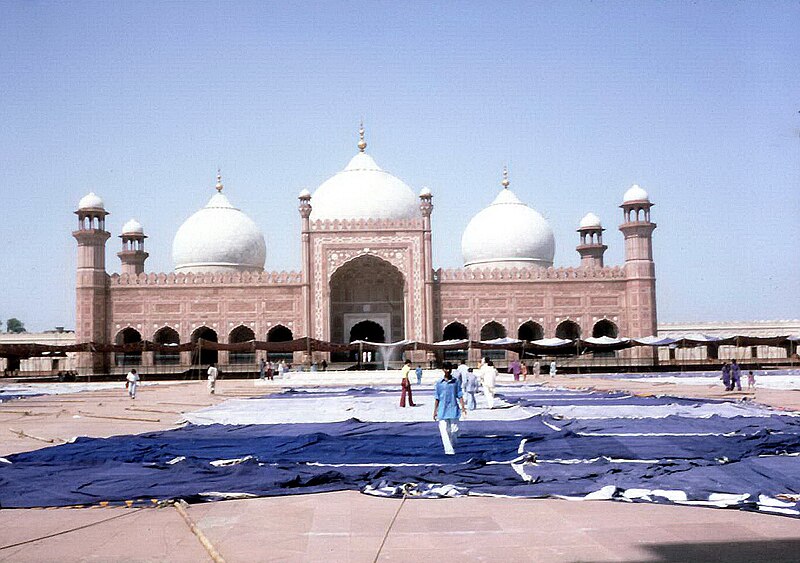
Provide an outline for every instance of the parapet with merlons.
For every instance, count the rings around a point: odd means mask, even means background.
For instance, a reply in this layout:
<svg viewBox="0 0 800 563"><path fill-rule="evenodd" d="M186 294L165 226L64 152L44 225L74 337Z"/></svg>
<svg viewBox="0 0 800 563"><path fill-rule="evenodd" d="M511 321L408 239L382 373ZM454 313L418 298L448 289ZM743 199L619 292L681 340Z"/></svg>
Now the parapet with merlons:
<svg viewBox="0 0 800 563"><path fill-rule="evenodd" d="M310 222L310 229L313 231L362 231L385 230L418 230L423 228L423 222L422 218L411 218L407 219L335 219L315 220Z"/></svg>
<svg viewBox="0 0 800 563"><path fill-rule="evenodd" d="M110 286L176 286L244 284L249 285L293 285L302 283L302 273L293 271L251 272L224 272L178 273L172 272L168 273L112 274L110 278Z"/></svg>
<svg viewBox="0 0 800 563"><path fill-rule="evenodd" d="M477 268L437 269L434 274L434 279L440 282L473 281L479 282L486 281L533 281L599 279L609 279L620 280L626 277L624 269L618 266L597 268L585 267L578 268L568 267L552 268L539 268L535 267L529 268Z"/></svg>

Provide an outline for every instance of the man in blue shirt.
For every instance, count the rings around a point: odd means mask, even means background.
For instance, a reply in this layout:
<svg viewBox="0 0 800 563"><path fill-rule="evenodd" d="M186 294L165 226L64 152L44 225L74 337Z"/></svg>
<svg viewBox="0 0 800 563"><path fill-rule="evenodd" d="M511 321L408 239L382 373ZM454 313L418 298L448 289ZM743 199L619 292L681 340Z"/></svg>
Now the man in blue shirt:
<svg viewBox="0 0 800 563"><path fill-rule="evenodd" d="M433 419L439 422L439 428L445 453L452 456L455 452L454 445L459 432L458 423L461 413L466 413L461 386L452 376L452 366L448 363L444 365L444 378L435 385L435 401Z"/></svg>

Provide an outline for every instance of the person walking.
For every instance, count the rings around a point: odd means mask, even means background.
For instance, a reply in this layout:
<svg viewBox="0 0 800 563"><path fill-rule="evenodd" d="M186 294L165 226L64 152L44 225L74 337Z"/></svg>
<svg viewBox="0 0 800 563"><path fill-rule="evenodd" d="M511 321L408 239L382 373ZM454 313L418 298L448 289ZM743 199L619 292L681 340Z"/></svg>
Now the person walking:
<svg viewBox="0 0 800 563"><path fill-rule="evenodd" d="M748 373L747 380L747 386L748 390L754 390L755 388L755 375L754 373L751 369Z"/></svg>
<svg viewBox="0 0 800 563"><path fill-rule="evenodd" d="M730 368L730 373L731 379L730 390L733 391L735 386L737 391L742 391L741 382L741 370L738 364L736 359L732 359L732 364Z"/></svg>
<svg viewBox="0 0 800 563"><path fill-rule="evenodd" d="M534 378L539 378L541 374L541 365L539 360L538 359L534 362L533 367L533 374Z"/></svg>
<svg viewBox="0 0 800 563"><path fill-rule="evenodd" d="M480 387L478 377L474 371L470 370L466 375L463 389L466 396L466 405L468 410L476 410L476 394Z"/></svg>
<svg viewBox="0 0 800 563"><path fill-rule="evenodd" d="M416 368L415 372L417 379L418 386L419 385L421 385L422 381L423 370L419 364Z"/></svg>
<svg viewBox="0 0 800 563"><path fill-rule="evenodd" d="M137 387L140 380L140 376L135 368L132 368L126 376L126 385L128 389L128 393L131 399L135 399Z"/></svg>
<svg viewBox="0 0 800 563"><path fill-rule="evenodd" d="M520 380L521 369L519 360L513 360L509 366L508 370L513 376L514 381L517 382Z"/></svg>
<svg viewBox="0 0 800 563"><path fill-rule="evenodd" d="M520 363L522 381L527 383L527 379L529 371L527 365L523 362Z"/></svg>
<svg viewBox="0 0 800 563"><path fill-rule="evenodd" d="M261 358L259 364L259 375L261 380L265 380L266 378L266 362L264 358Z"/></svg>
<svg viewBox="0 0 800 563"><path fill-rule="evenodd" d="M455 455L455 447L459 432L459 421L461 413L467 414L464 404L462 390L452 375L452 369L450 364L444 364L444 377L435 385L435 399L433 415L433 419L438 422L440 433L445 454L450 455Z"/></svg>
<svg viewBox="0 0 800 563"><path fill-rule="evenodd" d="M466 360L462 359L456 371L455 378L459 384L463 388L464 383L467 373L469 373L469 369L466 364Z"/></svg>
<svg viewBox="0 0 800 563"><path fill-rule="evenodd" d="M725 390L728 391L732 390L730 373L731 369L730 365L726 362L724 362L721 369L721 376L720 378L725 386Z"/></svg>
<svg viewBox="0 0 800 563"><path fill-rule="evenodd" d="M411 360L406 360L401 371L401 392L400 407L406 407L406 394L408 397L408 404L412 407L416 406L413 401L410 379L409 378L409 374L411 370Z"/></svg>
<svg viewBox="0 0 800 563"><path fill-rule="evenodd" d="M215 394L215 389L216 383L218 376L218 369L216 368L214 363L211 363L207 371L208 381L208 390L210 394Z"/></svg>
<svg viewBox="0 0 800 563"><path fill-rule="evenodd" d="M495 387L498 373L496 368L494 366L492 361L487 359L480 371L481 381L489 409L494 409L495 393Z"/></svg>

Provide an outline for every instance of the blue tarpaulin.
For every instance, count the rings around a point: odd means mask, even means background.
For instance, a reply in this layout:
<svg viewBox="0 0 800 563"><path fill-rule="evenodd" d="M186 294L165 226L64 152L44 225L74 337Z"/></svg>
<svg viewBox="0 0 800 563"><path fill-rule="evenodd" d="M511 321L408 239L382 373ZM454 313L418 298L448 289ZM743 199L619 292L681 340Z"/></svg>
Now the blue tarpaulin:
<svg viewBox="0 0 800 563"><path fill-rule="evenodd" d="M72 443L11 455L0 466L0 504L3 508L76 505L144 499L201 501L237 494L268 496L342 490L360 490L380 494L398 494L404 484L415 483L418 490L434 490L450 485L462 493L539 497L553 496L584 497L605 489L608 498L658 502L708 503L721 494L737 497L722 504L763 511L767 502L777 506L769 509L790 516L800 516L800 418L777 412L768 416L625 418L566 418L545 413L518 420L464 420L455 456L444 455L435 422L365 422L354 419L328 423L186 426L181 429L107 438L80 438ZM509 391L505 401L535 406L563 403L559 399L572 398L574 402L624 404L642 408L686 402L713 405L717 403L661 397L637 397L621 394L553 392L537 389ZM376 390L350 390L367 398ZM274 398L273 407L279 409L283 399ZM285 396L302 397L304 393L290 393ZM317 399L325 393L307 393Z"/></svg>

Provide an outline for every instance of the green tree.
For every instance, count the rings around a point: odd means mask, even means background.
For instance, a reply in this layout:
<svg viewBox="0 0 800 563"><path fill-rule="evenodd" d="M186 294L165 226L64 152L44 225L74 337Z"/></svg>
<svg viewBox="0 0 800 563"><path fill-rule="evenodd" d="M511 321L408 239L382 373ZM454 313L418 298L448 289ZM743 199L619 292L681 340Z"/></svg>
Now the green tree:
<svg viewBox="0 0 800 563"><path fill-rule="evenodd" d="M12 333L21 333L26 332L23 322L18 319L14 318L9 318L6 322L7 332Z"/></svg>

